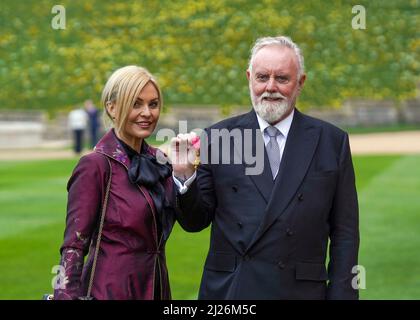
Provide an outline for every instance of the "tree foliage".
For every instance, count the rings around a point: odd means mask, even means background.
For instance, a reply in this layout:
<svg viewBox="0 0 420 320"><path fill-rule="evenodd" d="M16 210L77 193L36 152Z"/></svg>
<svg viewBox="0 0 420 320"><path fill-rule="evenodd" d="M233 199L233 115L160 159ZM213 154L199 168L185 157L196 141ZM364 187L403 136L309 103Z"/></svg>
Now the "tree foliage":
<svg viewBox="0 0 420 320"><path fill-rule="evenodd" d="M50 9L58 2L54 0L2 0L0 6L0 90L1 108L63 110L90 97L99 104L100 93L107 78L116 68L130 64L143 65L158 77L163 89L166 104L195 104L246 105L250 103L247 83L245 75L251 46L259 36L287 34L302 47L308 77L300 102L300 106L338 106L349 97L383 98L401 100L415 96L420 71L419 0L359 1L366 9L366 30L352 30L352 1L237 0L157 1L64 0L59 3L66 8L66 30L55 30L50 26L54 15Z"/></svg>

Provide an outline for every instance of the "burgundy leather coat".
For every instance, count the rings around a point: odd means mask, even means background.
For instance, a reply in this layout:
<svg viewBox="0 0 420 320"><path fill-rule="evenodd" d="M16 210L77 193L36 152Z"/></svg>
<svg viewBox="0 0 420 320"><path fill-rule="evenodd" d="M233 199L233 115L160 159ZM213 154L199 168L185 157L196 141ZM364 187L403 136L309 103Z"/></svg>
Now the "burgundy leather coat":
<svg viewBox="0 0 420 320"><path fill-rule="evenodd" d="M127 171L130 166L130 160L111 129L100 141L93 152L81 158L68 183L68 199L66 225L63 243L61 249L61 265L64 266L67 283L64 288L55 289L54 299L75 299L86 294L93 261L93 254L89 254L85 264L84 257L95 248L102 205L106 190L110 169L106 156L110 160L112 167L112 180L92 290L92 296L96 299L154 299L156 280L160 299L171 299L170 289L165 257L165 241L161 234L158 239L157 222L154 203L146 188L133 184L129 181ZM172 179L170 176L164 184L167 200L172 204L174 200ZM145 151L155 156L157 149L147 146Z"/></svg>

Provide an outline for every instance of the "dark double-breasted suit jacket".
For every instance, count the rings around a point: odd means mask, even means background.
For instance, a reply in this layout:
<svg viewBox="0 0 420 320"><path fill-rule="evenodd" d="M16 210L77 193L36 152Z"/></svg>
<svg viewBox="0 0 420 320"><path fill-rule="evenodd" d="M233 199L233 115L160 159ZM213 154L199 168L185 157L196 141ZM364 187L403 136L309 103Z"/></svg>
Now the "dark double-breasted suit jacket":
<svg viewBox="0 0 420 320"><path fill-rule="evenodd" d="M305 115L296 109L285 146L279 171L274 181L272 176L267 154L264 147L264 166L261 175L248 175L246 169L251 167L243 150L252 150L254 156L257 152L256 141L263 142L255 111L220 122L207 129L208 143L203 144L208 153L208 159L214 159L210 163L200 165L196 179L185 194L177 196L178 221L185 230L195 232L202 230L211 224L210 246L204 268L199 295L199 299L358 299L358 290L353 288L355 274L353 267L357 265L359 241L358 218L358 206L354 172L347 134L332 125ZM232 142L227 150L232 156L242 154L242 163L234 162L223 164L221 159L227 148L221 149L220 138L212 132L224 129L245 133L246 129L254 131L251 148L247 140L241 149ZM218 155L214 156L216 148L220 149ZM213 162L218 157L219 164Z"/></svg>

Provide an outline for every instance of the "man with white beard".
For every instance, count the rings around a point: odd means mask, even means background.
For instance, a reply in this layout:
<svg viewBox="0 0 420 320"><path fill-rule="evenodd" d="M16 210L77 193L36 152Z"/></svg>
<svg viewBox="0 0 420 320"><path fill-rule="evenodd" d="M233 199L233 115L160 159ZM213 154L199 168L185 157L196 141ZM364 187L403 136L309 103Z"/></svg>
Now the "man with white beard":
<svg viewBox="0 0 420 320"><path fill-rule="evenodd" d="M359 243L358 205L354 173L347 133L323 121L302 114L295 105L306 79L303 56L298 46L287 36L259 38L252 49L247 75L253 109L249 113L222 121L206 129L208 140L202 153L221 156L218 140L223 137L211 135L214 130L241 131L251 129L256 132L251 141L242 141L253 148L239 148L240 152L259 152L254 146L259 141L264 141L263 155L264 167L262 173L257 175L246 174L247 163L224 163L212 157L210 162L204 162L197 167L192 163L181 159L194 159L194 134L179 135L172 140L173 174L177 190L178 221L184 229L191 232L197 232L212 224L210 246L204 269L199 295L199 299L358 299L358 289L353 272L357 264ZM233 146L226 151L233 155L239 149ZM329 248L329 263L326 267L326 260Z"/></svg>

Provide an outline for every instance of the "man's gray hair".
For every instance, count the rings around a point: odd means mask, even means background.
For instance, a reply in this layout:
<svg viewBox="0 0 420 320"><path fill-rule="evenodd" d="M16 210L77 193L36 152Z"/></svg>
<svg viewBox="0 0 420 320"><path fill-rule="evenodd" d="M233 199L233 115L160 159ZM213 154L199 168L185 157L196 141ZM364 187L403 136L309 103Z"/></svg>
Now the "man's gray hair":
<svg viewBox="0 0 420 320"><path fill-rule="evenodd" d="M291 48L295 53L297 57L298 63L298 79L304 72L304 59L300 49L289 37L283 36L276 37L264 37L257 39L252 49L251 50L251 54L248 69L251 73L253 61L257 52L264 47L274 45Z"/></svg>

